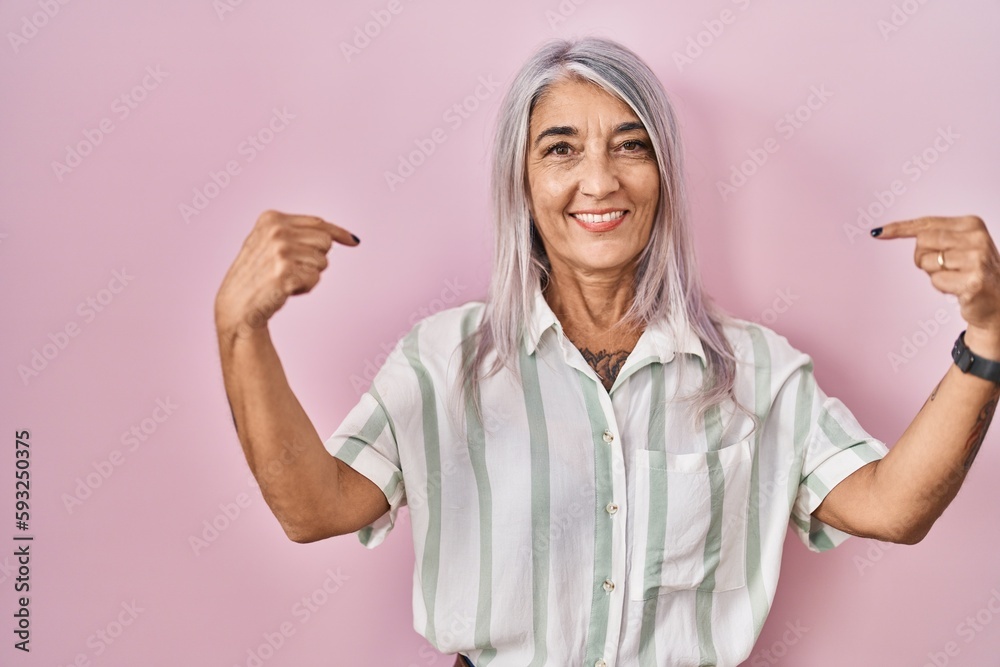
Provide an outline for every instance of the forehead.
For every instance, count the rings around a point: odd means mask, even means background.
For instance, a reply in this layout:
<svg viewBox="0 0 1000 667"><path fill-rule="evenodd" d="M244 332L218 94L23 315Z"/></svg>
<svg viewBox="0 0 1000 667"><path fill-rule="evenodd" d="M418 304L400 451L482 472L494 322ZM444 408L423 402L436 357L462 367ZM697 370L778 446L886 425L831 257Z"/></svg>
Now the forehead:
<svg viewBox="0 0 1000 667"><path fill-rule="evenodd" d="M550 124L570 124L582 123L589 119L605 120L609 122L618 122L626 120L639 120L629 105L593 82L571 77L552 83L538 100L531 113L529 124L532 128Z"/></svg>

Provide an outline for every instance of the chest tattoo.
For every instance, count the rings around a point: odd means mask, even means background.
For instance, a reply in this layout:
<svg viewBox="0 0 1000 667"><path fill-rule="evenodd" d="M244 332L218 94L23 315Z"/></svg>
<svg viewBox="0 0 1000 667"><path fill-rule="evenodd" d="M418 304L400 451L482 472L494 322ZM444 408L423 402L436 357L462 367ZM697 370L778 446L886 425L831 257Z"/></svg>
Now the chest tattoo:
<svg viewBox="0 0 1000 667"><path fill-rule="evenodd" d="M601 379L606 389L610 391L619 372L629 355L629 350L623 350L612 351L602 350L596 353L587 348L578 348L587 362L595 371Z"/></svg>

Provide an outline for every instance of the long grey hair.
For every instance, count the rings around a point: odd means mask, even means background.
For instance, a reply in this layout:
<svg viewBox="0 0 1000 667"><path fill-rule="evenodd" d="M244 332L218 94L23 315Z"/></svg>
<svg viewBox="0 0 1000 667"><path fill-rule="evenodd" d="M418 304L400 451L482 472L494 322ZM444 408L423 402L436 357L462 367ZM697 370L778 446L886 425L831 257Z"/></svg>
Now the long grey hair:
<svg viewBox="0 0 1000 667"><path fill-rule="evenodd" d="M674 312L686 319L702 342L708 359L701 388L692 395L696 424L712 406L730 399L758 425L758 419L735 400L734 387L736 358L721 328L730 318L705 294L696 265L683 180L682 148L675 114L657 76L636 54L614 41L594 36L573 40L555 39L543 44L516 75L500 106L493 144L491 180L495 230L494 266L482 321L463 344L465 360L458 379L461 391L455 393L470 402L481 424L480 382L505 367L519 377L519 349L532 306L535 286L546 286L551 269L546 253L529 214L526 168L529 120L535 104L553 83L572 76L594 83L627 103L641 120L653 144L660 178L660 198L649 240L639 258L635 275L633 303L617 325L630 329L665 320ZM497 353L489 369L482 368L492 352Z"/></svg>

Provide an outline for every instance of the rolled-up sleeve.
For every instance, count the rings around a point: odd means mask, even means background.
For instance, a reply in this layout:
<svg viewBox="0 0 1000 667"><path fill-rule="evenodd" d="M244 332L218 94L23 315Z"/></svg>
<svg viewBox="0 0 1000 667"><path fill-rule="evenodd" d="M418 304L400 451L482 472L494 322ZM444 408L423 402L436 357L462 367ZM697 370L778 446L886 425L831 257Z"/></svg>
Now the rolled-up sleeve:
<svg viewBox="0 0 1000 667"><path fill-rule="evenodd" d="M394 525L400 508L407 503L400 460L399 443L394 417L405 405L415 376L402 350L402 339L389 354L367 390L324 444L327 451L367 478L382 490L390 507L388 512L358 531L359 540L367 549L380 545Z"/></svg>
<svg viewBox="0 0 1000 667"><path fill-rule="evenodd" d="M799 369L796 391L799 402L797 411L799 420L808 415L808 430L803 447L800 477L790 523L794 531L810 550L820 552L836 547L852 535L816 519L811 514L835 486L863 466L885 456L889 451L885 443L867 433L844 404L837 398L829 396L817 385L810 360Z"/></svg>

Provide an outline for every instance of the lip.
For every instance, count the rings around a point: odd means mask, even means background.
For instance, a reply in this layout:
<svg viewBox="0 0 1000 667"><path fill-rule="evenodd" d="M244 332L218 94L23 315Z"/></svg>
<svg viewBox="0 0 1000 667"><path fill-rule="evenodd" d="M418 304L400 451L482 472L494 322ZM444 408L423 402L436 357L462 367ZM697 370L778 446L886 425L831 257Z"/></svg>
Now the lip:
<svg viewBox="0 0 1000 667"><path fill-rule="evenodd" d="M630 211L625 210L625 213L618 219L606 222L594 223L587 223L579 219L573 214L568 214L577 224L587 231L596 233L601 232L607 232L615 229L621 225L630 215ZM620 208L605 208L607 209L574 211L573 213L585 213L599 215L624 210Z"/></svg>

